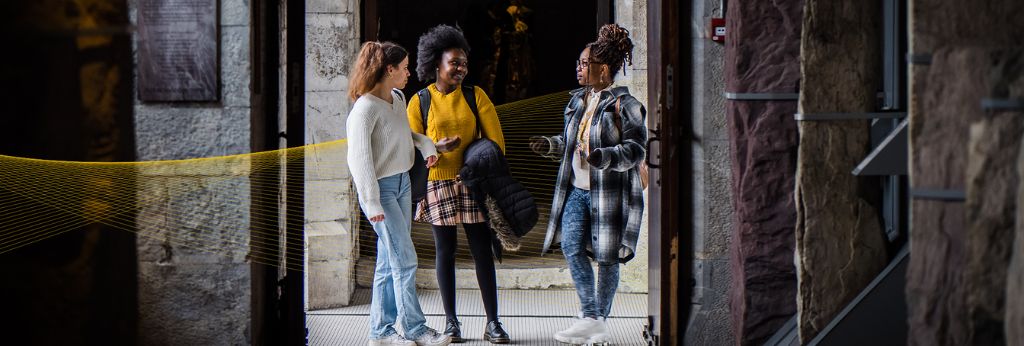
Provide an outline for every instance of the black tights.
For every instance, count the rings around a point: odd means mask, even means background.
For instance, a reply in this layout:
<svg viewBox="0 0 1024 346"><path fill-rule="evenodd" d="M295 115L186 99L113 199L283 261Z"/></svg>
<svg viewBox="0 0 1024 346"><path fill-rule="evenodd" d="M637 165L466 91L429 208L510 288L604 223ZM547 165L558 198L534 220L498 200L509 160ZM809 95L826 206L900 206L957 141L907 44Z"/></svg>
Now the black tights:
<svg viewBox="0 0 1024 346"><path fill-rule="evenodd" d="M488 321L497 321L497 295L495 265L492 256L490 229L483 223L463 224L463 226L475 264L477 278ZM432 227L436 248L436 269L438 282L447 319L456 319L455 284L455 255L457 248L457 226L440 226L434 225Z"/></svg>

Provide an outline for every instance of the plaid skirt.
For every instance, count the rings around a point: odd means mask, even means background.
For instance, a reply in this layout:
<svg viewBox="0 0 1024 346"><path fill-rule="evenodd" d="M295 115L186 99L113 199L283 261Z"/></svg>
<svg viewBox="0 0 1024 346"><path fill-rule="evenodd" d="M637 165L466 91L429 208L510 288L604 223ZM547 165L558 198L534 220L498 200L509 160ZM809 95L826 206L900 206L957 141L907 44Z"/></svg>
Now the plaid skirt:
<svg viewBox="0 0 1024 346"><path fill-rule="evenodd" d="M453 226L461 223L466 224L481 223L486 221L484 215L467 187L455 180L438 180L427 182L427 191L425 197L417 206L414 220L440 226Z"/></svg>

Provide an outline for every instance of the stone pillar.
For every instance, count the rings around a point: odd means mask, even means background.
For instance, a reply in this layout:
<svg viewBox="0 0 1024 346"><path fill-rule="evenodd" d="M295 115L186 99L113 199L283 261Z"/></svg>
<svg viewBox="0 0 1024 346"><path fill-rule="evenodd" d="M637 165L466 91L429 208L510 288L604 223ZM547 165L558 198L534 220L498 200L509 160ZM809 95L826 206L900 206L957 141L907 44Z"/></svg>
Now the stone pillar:
<svg viewBox="0 0 1024 346"><path fill-rule="evenodd" d="M251 291L250 263L247 258L250 233L248 164L243 160L205 169L201 174L185 174L163 166L142 167L137 200L144 204L137 221L138 233L139 343L145 345L248 344L250 339ZM250 149L250 26L248 0L221 0L220 5L220 102L211 103L135 103L135 136L137 143L137 156L140 161L185 159L248 153ZM132 24L136 23L136 1L128 0ZM195 244L208 244L210 239L218 239L223 242L201 250ZM189 196L182 196L180 191L188 191ZM194 246L179 246L183 241Z"/></svg>
<svg viewBox="0 0 1024 346"><path fill-rule="evenodd" d="M722 43L713 42L707 34L707 26L711 17L722 17L721 1L715 0L693 1L692 20L695 24L690 36L693 52L693 83L692 112L694 140L692 144L693 166L693 206L694 242L693 246L695 286L694 290L692 314L684 343L690 345L735 345L734 332L730 316L729 295L731 280L729 250L734 220L731 179L731 160L729 154L729 136L725 107L726 100L721 96L725 90L725 79L723 74L725 47Z"/></svg>
<svg viewBox="0 0 1024 346"><path fill-rule="evenodd" d="M358 228L353 225L358 218L356 200L347 166L345 145L331 142L346 138L345 125L352 102L348 96L348 72L357 55L360 44L358 0L307 0L306 29L306 145L315 145L307 147L306 154L306 279L307 309L320 309L348 305L355 288L355 267L358 251Z"/></svg>
<svg viewBox="0 0 1024 346"><path fill-rule="evenodd" d="M732 181L736 223L731 246L732 294L731 309L737 343L745 345L763 343L796 311L796 281L794 263L794 228L796 209L793 201L794 179L797 157L797 127L792 115L797 109L796 101L746 101L734 100L726 103L732 161ZM796 93L799 76L799 48L803 0L788 0L768 2L735 0L728 3L725 55L725 84L727 93Z"/></svg>
<svg viewBox="0 0 1024 346"><path fill-rule="evenodd" d="M799 328L801 342L807 343L823 329L843 307L863 289L886 264L886 245L878 213L869 193L878 188L869 182L870 177L856 177L851 172L870 152L869 120L844 120L840 121L804 121L799 123L800 137L796 190L797 218L796 226ZM807 0L804 10L801 50L801 85L799 107L801 114L870 112L875 111L876 93L880 85L880 1L851 1Z"/></svg>
<svg viewBox="0 0 1024 346"><path fill-rule="evenodd" d="M965 273L967 318L969 326L971 344L982 345L1005 344L1004 321L1006 316L1007 284L1008 267L1013 248L1016 217L1018 181L1016 163L1024 130L1024 119L1021 112L1003 111L984 114L981 119L970 126L966 175L966 188L967 260ZM1024 57L1019 50L1011 55L1004 52L985 52L984 57L993 57L1008 64L1003 66L979 65L974 73L990 70L997 73L977 73L1004 80L988 81L987 85L1015 85L1015 98L1024 99ZM989 95L1006 97L1008 90L990 90Z"/></svg>
<svg viewBox="0 0 1024 346"><path fill-rule="evenodd" d="M1017 192L1016 207L1015 239L1013 243L1012 254L1008 270L1006 298L1005 334L1008 346L1019 346L1024 345L1024 184L1019 183L1024 180L1024 142L1022 142L1015 164L1017 168L1018 186Z"/></svg>
<svg viewBox="0 0 1024 346"><path fill-rule="evenodd" d="M646 0L615 0L614 6L615 12L615 23L629 30L631 39L634 43L633 58L633 65L624 67L615 78L616 84L628 87L631 94L647 107L647 25ZM620 285L619 292L631 292L646 293L648 289L648 255L649 251L648 240L649 236L648 229L647 209L645 208L641 224L641 232L634 259L622 266L620 276Z"/></svg>
<svg viewBox="0 0 1024 346"><path fill-rule="evenodd" d="M910 2L910 53L931 56L931 64L913 64L910 72L910 126L911 188L915 190L945 190L964 191L969 185L966 169L969 162L970 125L985 118L979 104L983 98L1005 96L992 94L994 65L1008 56L998 52L1001 47L1020 47L1024 42L1024 33L1020 30L1019 19L1024 12L1024 2L1009 0L992 1L980 3L954 3L938 0L915 0ZM984 219L984 214L969 209L983 205L976 195L966 201L943 201L918 197L911 201L911 227L910 240L913 252L908 270L907 294L909 313L909 337L911 345L952 345L975 344L1002 332L990 330L999 322L985 321L991 313L983 300L970 297L970 290L990 285L972 273L972 263L982 263L986 266L1006 266L987 259L973 259L979 250L972 250L976 245L983 249L987 232L975 234L971 225ZM977 185L972 188L986 190L992 187Z"/></svg>

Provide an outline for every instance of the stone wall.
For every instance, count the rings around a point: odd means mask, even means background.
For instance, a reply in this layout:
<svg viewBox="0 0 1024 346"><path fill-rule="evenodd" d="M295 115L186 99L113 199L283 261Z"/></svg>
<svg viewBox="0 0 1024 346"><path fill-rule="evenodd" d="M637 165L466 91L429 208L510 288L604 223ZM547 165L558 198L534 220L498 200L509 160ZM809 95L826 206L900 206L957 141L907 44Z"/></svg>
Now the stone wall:
<svg viewBox="0 0 1024 346"><path fill-rule="evenodd" d="M182 212L169 214L158 209L142 209L137 223L138 231L139 344L177 345L218 344L223 345L248 344L250 339L251 283L250 264L246 258L249 239L249 182L244 161L225 165L222 170L212 170L201 176L185 176L172 171L142 170L138 196L151 202L156 195L166 203L150 203L147 208L161 208L173 203ZM185 159L247 153L250 148L250 37L249 2L242 0L221 0L220 5L220 101L204 103L142 103L136 99L134 113L138 161ZM168 238L167 232L181 235L181 240L190 241L213 237L235 245L208 251L182 246ZM131 23L136 24L136 1L129 0ZM194 193L194 198L174 195L175 189L186 189Z"/></svg>
<svg viewBox="0 0 1024 346"><path fill-rule="evenodd" d="M306 215L305 219L307 267L306 301L308 309L321 309L348 305L355 288L355 266L358 255L358 228L353 225L359 216L346 160L346 149L344 145L326 144L346 137L345 125L352 102L348 96L348 72L357 55L361 43L359 17L359 0L306 0L306 130L306 144L311 146L306 151Z"/></svg>
<svg viewBox="0 0 1024 346"><path fill-rule="evenodd" d="M979 140L989 134L983 121L989 121L980 106L982 98L1002 98L1012 96L998 86L1021 76L1021 71L999 70L999 64L1014 58L1004 47L1020 47L1024 42L1019 20L1024 14L1024 3L1010 0L985 2L976 4L953 3L937 0L916 0L910 2L910 52L931 57L931 64L913 64L910 75L910 126L911 188L917 190L938 190L967 191L967 201L950 201L916 198L911 202L911 242L913 251L908 270L907 292L909 313L910 345L953 345L1002 342L999 312L1004 287L998 287L1005 278L1006 254L1000 243L1009 241L1006 220L978 227L992 220L983 208L1008 208L1008 201L999 195L973 192L1003 188L1012 189L1009 179L985 177L981 171L969 172L968 165L986 162L991 153L971 152L971 130L974 123ZM969 173L982 178L974 181ZM984 148L979 141L974 148ZM1000 164L1013 165L1008 160Z"/></svg>
<svg viewBox="0 0 1024 346"><path fill-rule="evenodd" d="M736 101L726 102L732 165L732 192L734 200L735 227L730 246L731 254L730 268L732 272L731 305L736 342L745 345L762 343L796 312L796 280L794 264L794 229L796 209L793 201L794 179L797 157L797 127L792 115L798 110L795 100L777 101ZM725 91L736 93L796 93L799 76L799 48L803 0L768 1L733 1L728 3L725 55Z"/></svg>
<svg viewBox="0 0 1024 346"><path fill-rule="evenodd" d="M843 307L859 293L887 263L886 245L876 205L878 201L876 177L855 177L851 172L868 155L870 145L869 120L842 120L838 121L804 121L799 123L800 137L795 198L797 205L796 239L797 253L799 330L801 342L807 343L823 329ZM879 2L853 0L849 1L805 0L801 49L801 84L799 108L801 114L873 112L876 106L876 92L880 87L881 8Z"/></svg>
<svg viewBox="0 0 1024 346"><path fill-rule="evenodd" d="M622 69L615 78L616 84L628 87L630 93L646 106L647 100L647 27L646 0L615 0L614 7L615 22L629 31L631 39L634 43L633 58L633 65ZM648 255L649 251L647 209L645 208L641 224L641 235L638 241L635 258L621 268L619 292L645 293L648 291Z"/></svg>
<svg viewBox="0 0 1024 346"><path fill-rule="evenodd" d="M1015 213L1016 219L1012 254L1008 270L1006 297L1005 333L1007 340L1007 345L1012 346L1024 345L1024 184L1019 183L1024 180L1024 143L1021 143L1016 161L1018 186ZM1023 114L1018 111L1018 116Z"/></svg>
<svg viewBox="0 0 1024 346"><path fill-rule="evenodd" d="M696 283L694 290L692 314L685 341L688 345L733 345L735 341L730 315L728 294L731 284L729 249L734 221L731 184L731 160L729 154L729 139L724 97L725 83L723 72L725 48L723 44L711 41L706 29L711 17L722 17L722 11L717 0L693 1L690 38L693 49L693 84L692 111L694 141L692 145L693 165L693 178L694 276Z"/></svg>

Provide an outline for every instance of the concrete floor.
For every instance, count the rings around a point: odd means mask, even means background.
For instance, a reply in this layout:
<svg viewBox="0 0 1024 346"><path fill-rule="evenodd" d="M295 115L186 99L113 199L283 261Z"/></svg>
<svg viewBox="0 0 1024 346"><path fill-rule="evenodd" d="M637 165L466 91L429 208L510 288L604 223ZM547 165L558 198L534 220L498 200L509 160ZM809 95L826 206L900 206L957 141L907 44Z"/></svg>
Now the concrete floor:
<svg viewBox="0 0 1024 346"><path fill-rule="evenodd" d="M512 338L514 345L562 345L552 338L553 333L569 326L578 310L578 299L574 290L499 290L499 313L501 321ZM371 295L369 289L359 289L354 296L352 305L344 308L311 311L307 312L307 323L310 345L367 345L369 301ZM609 323L612 333L612 345L647 345L642 335L647 313L647 294L620 294L616 296ZM479 290L458 290L457 297L459 318L463 324L463 333L468 342L460 345L473 346L491 345L482 340L485 318ZM444 313L438 291L420 289L419 298L429 326L436 329L444 329Z"/></svg>

